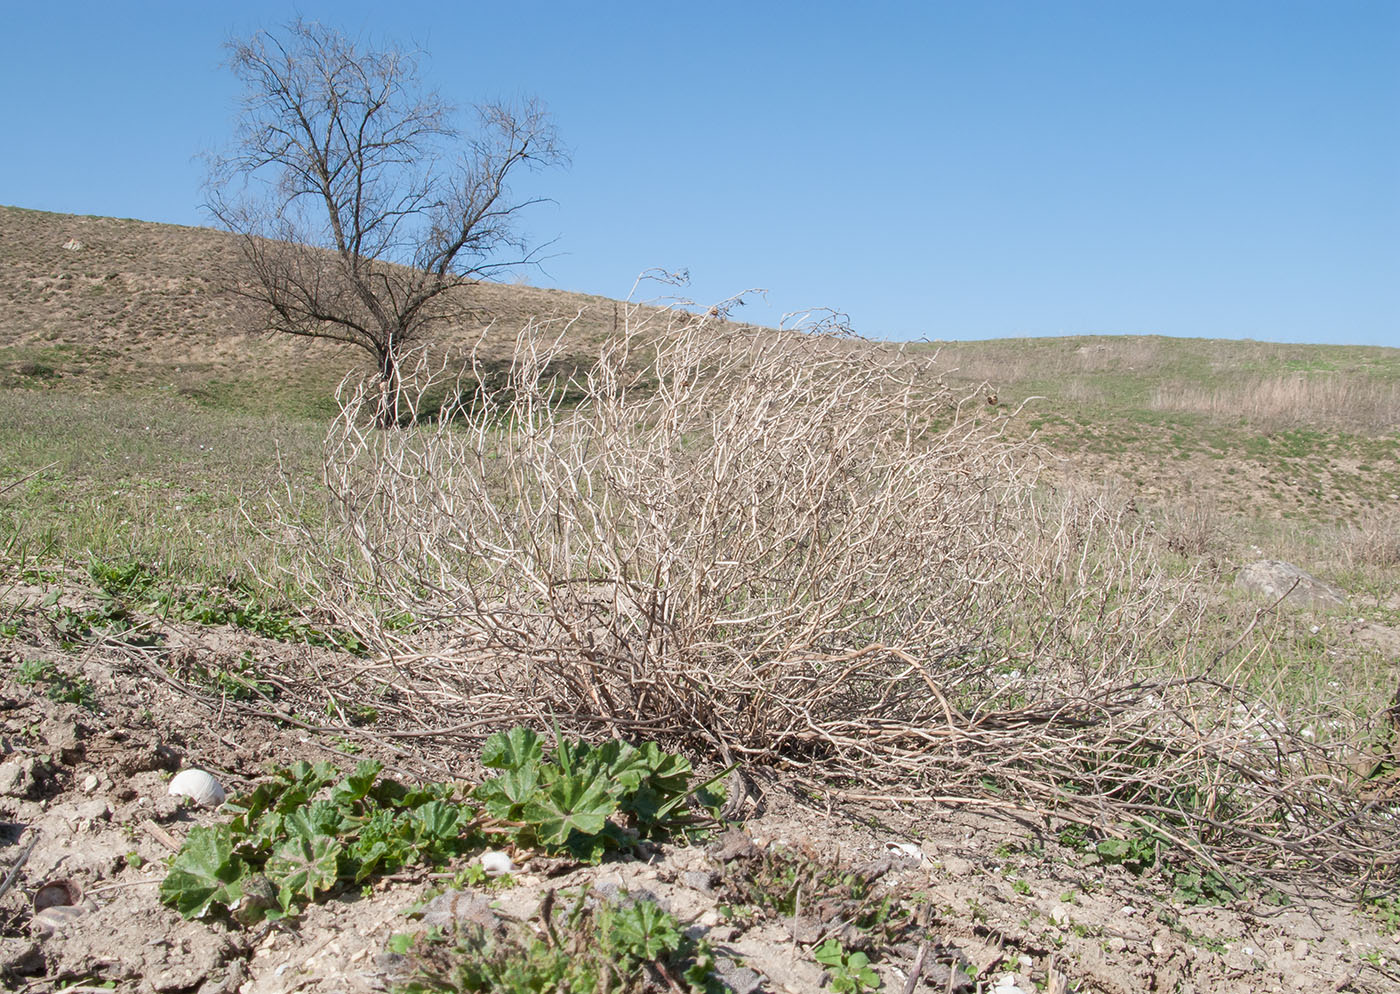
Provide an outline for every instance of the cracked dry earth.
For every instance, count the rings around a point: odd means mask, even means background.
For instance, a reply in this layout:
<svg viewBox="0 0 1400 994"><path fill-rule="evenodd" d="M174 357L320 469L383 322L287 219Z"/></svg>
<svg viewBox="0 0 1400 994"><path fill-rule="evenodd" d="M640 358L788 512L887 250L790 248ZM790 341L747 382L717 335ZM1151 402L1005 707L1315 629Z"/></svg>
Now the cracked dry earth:
<svg viewBox="0 0 1400 994"><path fill-rule="evenodd" d="M907 929L869 945L872 963L886 991L1026 992L1400 991L1400 944L1341 899L1299 894L1284 908L1244 899L1228 907L1184 906L1148 874L1138 877L1059 842L1059 826L1027 812L862 799L817 801L754 772L742 819L704 844L655 846L640 856L589 866L517 855L518 872L482 888L451 889L456 870L399 874L312 907L294 921L243 928L226 919L185 920L157 900L167 858L192 826L220 818L166 793L171 772L191 765L211 771L232 790L251 786L270 763L332 759L347 769L357 758L376 757L400 780L443 768L387 741L298 727L182 692L117 647L97 643L67 654L20 635L0 643L0 880L11 884L0 898L0 988L19 991L90 990L265 994L387 991L404 979L410 963L387 949L390 935L461 921L530 923L545 896L591 885L596 892L651 896L717 949L724 981L734 992L813 992L831 988L810 949L828 935L858 946L841 903L812 899L791 915L734 915L745 870L782 851L864 875L880 893L905 895L919 911ZM296 670L299 649L229 629L184 628L179 634L185 646L218 653L248 651ZM41 686L17 680L20 664L41 659L91 683L91 706L51 701ZM54 900L56 880L74 889L60 908L35 913L35 904ZM452 775L474 780L481 775L465 758ZM475 757L480 744L465 742L457 755Z"/></svg>

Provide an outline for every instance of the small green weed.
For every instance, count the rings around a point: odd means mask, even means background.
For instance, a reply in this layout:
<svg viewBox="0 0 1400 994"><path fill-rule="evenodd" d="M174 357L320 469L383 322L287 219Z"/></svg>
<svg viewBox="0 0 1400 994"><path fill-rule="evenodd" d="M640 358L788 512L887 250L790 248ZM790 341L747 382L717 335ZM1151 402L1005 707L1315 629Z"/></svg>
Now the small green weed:
<svg viewBox="0 0 1400 994"><path fill-rule="evenodd" d="M1175 900L1190 905L1223 905L1239 896L1245 888L1245 881L1228 876L1213 868L1200 866L1188 857L1184 859L1172 851L1169 840L1164 836L1148 828L1140 828L1136 834L1126 839L1109 838L1096 843L1095 851L1103 863L1122 865L1139 876L1152 868L1172 886Z"/></svg>
<svg viewBox="0 0 1400 994"><path fill-rule="evenodd" d="M1375 894L1365 897L1363 904L1369 916L1376 921L1382 933L1391 935L1400 933L1400 895L1388 894Z"/></svg>
<svg viewBox="0 0 1400 994"><path fill-rule="evenodd" d="M1084 825L1076 823L1070 823L1058 833L1058 841L1066 847L1076 851L1082 851L1085 847L1087 840L1087 830Z"/></svg>
<svg viewBox="0 0 1400 994"><path fill-rule="evenodd" d="M86 678L73 676L62 671L50 660L27 660L16 666L15 679L21 684L27 686L42 685L46 696L52 701L76 704L93 711L98 710L94 688Z"/></svg>
<svg viewBox="0 0 1400 994"><path fill-rule="evenodd" d="M830 979L830 989L837 994L860 994L864 991L877 989L880 985L879 976L870 968L868 956L862 952L847 952L836 939L828 939L812 952L816 961L827 968Z"/></svg>
<svg viewBox="0 0 1400 994"><path fill-rule="evenodd" d="M1138 875L1158 862L1160 838L1153 833L1142 831L1128 839L1108 838L1097 843L1095 850L1100 859L1106 864L1123 866Z"/></svg>
<svg viewBox="0 0 1400 994"><path fill-rule="evenodd" d="M1174 896L1176 900L1189 905L1224 905L1233 900L1243 888L1241 882L1211 869L1192 868L1173 873Z"/></svg>
<svg viewBox="0 0 1400 994"><path fill-rule="evenodd" d="M601 994L621 994L659 988L694 994L719 994L723 989L715 972L713 953L707 941L686 935L677 919L651 900L622 897L604 902L583 889L563 908L555 908L555 892L548 893L539 916L545 928L537 935L521 924L495 934L475 924L459 925L450 936L433 929L409 940L396 936L390 948L410 956L412 979L394 989L399 994L490 992L494 994L532 994L549 991Z"/></svg>
<svg viewBox="0 0 1400 994"><path fill-rule="evenodd" d="M273 640L307 644L362 654L366 648L358 638L348 632L324 630L304 621L290 605L269 603L259 591L235 579L228 580L220 590L210 587L191 591L169 588L145 565L133 561L120 565L94 559L89 565L89 575L112 600L125 608L142 610L168 620L183 621L212 626L231 625Z"/></svg>
<svg viewBox="0 0 1400 994"><path fill-rule="evenodd" d="M248 701L258 698L271 701L277 697L277 686L259 677L257 659L251 651L245 651L229 664L223 664L218 661L208 662L192 653L172 653L171 658L172 664L181 678L200 684L229 699L239 701Z"/></svg>

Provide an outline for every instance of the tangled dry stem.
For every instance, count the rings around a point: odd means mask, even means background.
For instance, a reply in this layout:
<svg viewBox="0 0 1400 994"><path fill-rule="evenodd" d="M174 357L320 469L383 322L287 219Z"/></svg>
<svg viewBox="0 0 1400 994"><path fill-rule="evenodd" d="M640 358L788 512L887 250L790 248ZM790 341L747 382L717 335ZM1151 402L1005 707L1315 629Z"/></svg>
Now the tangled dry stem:
<svg viewBox="0 0 1400 994"><path fill-rule="evenodd" d="M708 314L636 308L579 374L559 373L565 328L525 327L507 368L476 354L447 384L421 364L413 425L388 432L372 427L373 395L350 384L325 450L330 537L284 516L306 556L299 580L383 648L399 687L414 689L418 721L455 729L531 716L580 729L657 737L863 789L1054 810L1112 832L1152 825L1210 864L1227 861L1277 875L1319 872L1350 880L1396 864L1391 802L1358 788L1350 751L1298 735L1300 723L1245 694L1218 666L1228 650L1240 665L1258 648L1244 639L1220 652L1202 643L1203 600L1193 578L1170 575L1127 509L1105 492L1054 492L1037 483L1034 447L1004 437L998 418L948 395L931 357L873 346L820 328L756 331Z"/></svg>

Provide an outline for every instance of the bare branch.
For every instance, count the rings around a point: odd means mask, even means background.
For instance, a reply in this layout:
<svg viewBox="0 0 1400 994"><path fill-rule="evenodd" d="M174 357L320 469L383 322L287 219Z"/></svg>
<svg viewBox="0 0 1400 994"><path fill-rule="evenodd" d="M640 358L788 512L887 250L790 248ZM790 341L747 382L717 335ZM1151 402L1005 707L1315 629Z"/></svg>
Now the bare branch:
<svg viewBox="0 0 1400 994"><path fill-rule="evenodd" d="M220 224L241 235L249 278L235 292L257 305L270 331L349 342L373 356L385 387L384 424L396 419L400 385L397 371L401 353L423 339L432 323L461 315L463 294L473 281L534 261L534 253L517 227L517 216L540 200L512 198L510 180L518 171L562 164L567 160L550 117L539 103L481 105L476 131L464 136L445 100L422 86L416 56L393 47L366 48L324 24L297 20L278 33L264 31L229 44L229 64L245 90L233 149L210 162L207 207Z"/></svg>

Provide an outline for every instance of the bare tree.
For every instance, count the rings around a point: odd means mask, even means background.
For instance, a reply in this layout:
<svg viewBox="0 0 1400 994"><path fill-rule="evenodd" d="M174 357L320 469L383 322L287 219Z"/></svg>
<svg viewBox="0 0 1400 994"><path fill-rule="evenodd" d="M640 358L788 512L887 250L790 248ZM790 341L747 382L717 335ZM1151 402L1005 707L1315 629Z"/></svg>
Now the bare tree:
<svg viewBox="0 0 1400 994"><path fill-rule="evenodd" d="M536 101L477 105L478 127L468 134L457 127L453 108L421 83L415 55L394 47L366 48L332 28L297 19L279 34L264 32L230 43L230 66L244 86L242 112L232 149L210 163L208 208L217 220L241 237L247 272L235 291L256 303L272 331L349 343L373 354L380 376L379 425L388 427L399 419L400 357L437 322L461 315L462 297L449 291L537 259L517 225L518 214L542 198L513 198L508 181L520 171L566 162L551 117Z"/></svg>

